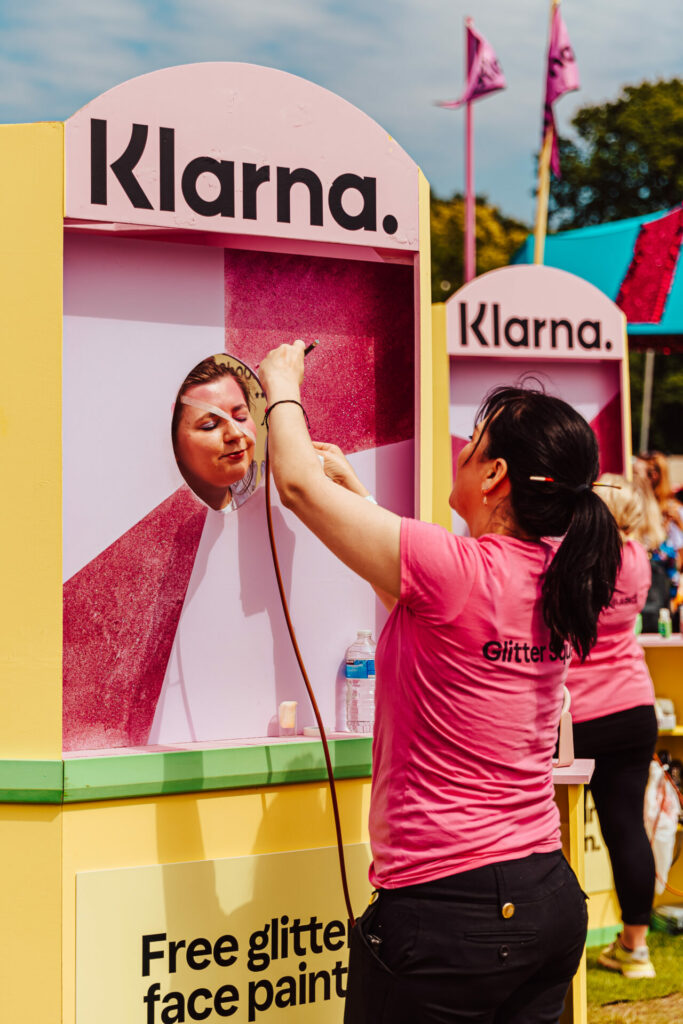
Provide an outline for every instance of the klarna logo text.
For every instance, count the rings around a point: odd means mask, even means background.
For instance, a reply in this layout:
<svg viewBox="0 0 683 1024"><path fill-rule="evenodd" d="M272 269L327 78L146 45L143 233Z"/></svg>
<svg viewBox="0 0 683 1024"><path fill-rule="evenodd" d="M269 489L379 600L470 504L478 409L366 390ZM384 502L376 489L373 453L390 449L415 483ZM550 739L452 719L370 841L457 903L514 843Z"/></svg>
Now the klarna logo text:
<svg viewBox="0 0 683 1024"><path fill-rule="evenodd" d="M613 342L603 337L603 328L601 320L588 318L577 321L568 317L548 318L529 316L502 316L499 303L480 302L471 306L464 300L459 305L459 346L471 352L484 353L488 350L510 348L517 350L557 352L590 351L610 352Z"/></svg>
<svg viewBox="0 0 683 1024"><path fill-rule="evenodd" d="M136 170L147 148L151 126L141 123L132 123L129 140L123 151L112 153L108 138L108 121L92 118L90 122L90 200L93 205L107 206L112 185L123 190L134 209L173 212L184 203L198 216L208 218L237 218L249 221L259 221L259 199L273 189L277 223L291 223L292 189L302 190L307 199L309 225L322 227L327 214L343 229L353 232L378 230L378 178L349 172L339 173L327 188L315 171L307 167L275 166L223 159L218 155L197 155L184 166L178 166L175 129L161 126L153 132L154 186L143 185ZM380 227L388 235L394 235L399 228L395 215L385 214ZM199 184L202 177L209 186Z"/></svg>

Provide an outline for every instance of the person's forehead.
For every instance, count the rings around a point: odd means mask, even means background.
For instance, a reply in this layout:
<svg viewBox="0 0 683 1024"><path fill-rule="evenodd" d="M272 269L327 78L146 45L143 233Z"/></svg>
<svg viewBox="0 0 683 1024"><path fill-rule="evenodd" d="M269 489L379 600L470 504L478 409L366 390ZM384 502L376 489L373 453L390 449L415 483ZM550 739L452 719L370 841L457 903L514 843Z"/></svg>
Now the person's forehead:
<svg viewBox="0 0 683 1024"><path fill-rule="evenodd" d="M188 389L186 393L187 397L214 405L227 410L236 406L245 404L245 398L241 388L234 377L226 375L211 381L196 385Z"/></svg>

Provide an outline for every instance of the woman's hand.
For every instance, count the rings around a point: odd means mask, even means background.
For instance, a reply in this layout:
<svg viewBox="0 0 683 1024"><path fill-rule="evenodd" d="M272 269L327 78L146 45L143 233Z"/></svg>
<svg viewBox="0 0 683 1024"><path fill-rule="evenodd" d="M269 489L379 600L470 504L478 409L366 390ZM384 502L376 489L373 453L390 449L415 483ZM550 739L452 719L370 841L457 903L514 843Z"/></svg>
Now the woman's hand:
<svg viewBox="0 0 683 1024"><path fill-rule="evenodd" d="M299 339L290 344L283 344L269 352L258 368L258 375L269 405L282 398L298 397L300 387L304 374L304 342Z"/></svg>
<svg viewBox="0 0 683 1024"><path fill-rule="evenodd" d="M337 445L314 441L313 446L318 454L322 456L325 475L335 483L354 493L358 494L363 497L367 496L369 492L361 483L351 465L341 450Z"/></svg>

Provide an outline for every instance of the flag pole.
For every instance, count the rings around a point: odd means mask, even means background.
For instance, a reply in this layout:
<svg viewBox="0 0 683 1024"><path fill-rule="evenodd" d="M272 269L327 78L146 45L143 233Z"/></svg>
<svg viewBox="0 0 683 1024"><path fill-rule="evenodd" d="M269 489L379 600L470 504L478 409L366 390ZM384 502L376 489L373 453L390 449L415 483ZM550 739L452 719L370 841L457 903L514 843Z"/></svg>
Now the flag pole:
<svg viewBox="0 0 683 1024"><path fill-rule="evenodd" d="M554 132L553 125L550 125L545 134L539 160L536 219L534 237L534 264L543 264L545 241L546 236L550 185L550 166L553 143L553 136Z"/></svg>
<svg viewBox="0 0 683 1024"><path fill-rule="evenodd" d="M552 123L545 132L539 160L538 176L537 207L534 237L534 264L543 264L544 251L547 228L548 208L550 185L550 166L553 144L554 127ZM559 6L561 0L551 0L549 39L555 9Z"/></svg>
<svg viewBox="0 0 683 1024"><path fill-rule="evenodd" d="M473 177L474 179L473 138L473 123L472 104L469 100L466 105L465 131L466 179L464 241L464 283L471 281L475 276L475 206Z"/></svg>
<svg viewBox="0 0 683 1024"><path fill-rule="evenodd" d="M465 284L473 279L476 273L475 266L475 210L474 187L473 119L472 101L468 100L466 104L465 131L465 211L464 234L464 278ZM474 24L468 16L465 20L465 77L467 82L469 71L469 38L468 29Z"/></svg>

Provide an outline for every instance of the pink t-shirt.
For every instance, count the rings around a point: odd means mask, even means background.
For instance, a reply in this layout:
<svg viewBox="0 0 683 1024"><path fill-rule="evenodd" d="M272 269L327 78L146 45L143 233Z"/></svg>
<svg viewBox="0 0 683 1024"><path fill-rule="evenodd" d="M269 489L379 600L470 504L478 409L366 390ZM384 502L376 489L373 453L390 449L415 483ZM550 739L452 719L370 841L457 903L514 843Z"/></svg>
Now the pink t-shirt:
<svg viewBox="0 0 683 1024"><path fill-rule="evenodd" d="M654 704L654 691L643 653L634 634L634 626L637 614L644 605L651 582L651 571L647 553L641 545L634 541L628 541L623 545L622 562L611 604L601 615L598 621L598 640L585 662L581 663L575 656L570 663L567 682L571 695L571 711L573 722L583 722L635 707Z"/></svg>
<svg viewBox="0 0 683 1024"><path fill-rule="evenodd" d="M373 859L369 878L374 886L391 888L428 881L488 864L560 849L559 817L552 783L552 756L556 742L566 661L550 655L540 600L541 582L558 542L532 543L494 534L477 539L457 537L438 526L403 518L401 529L401 595L379 639L370 830Z"/></svg>

